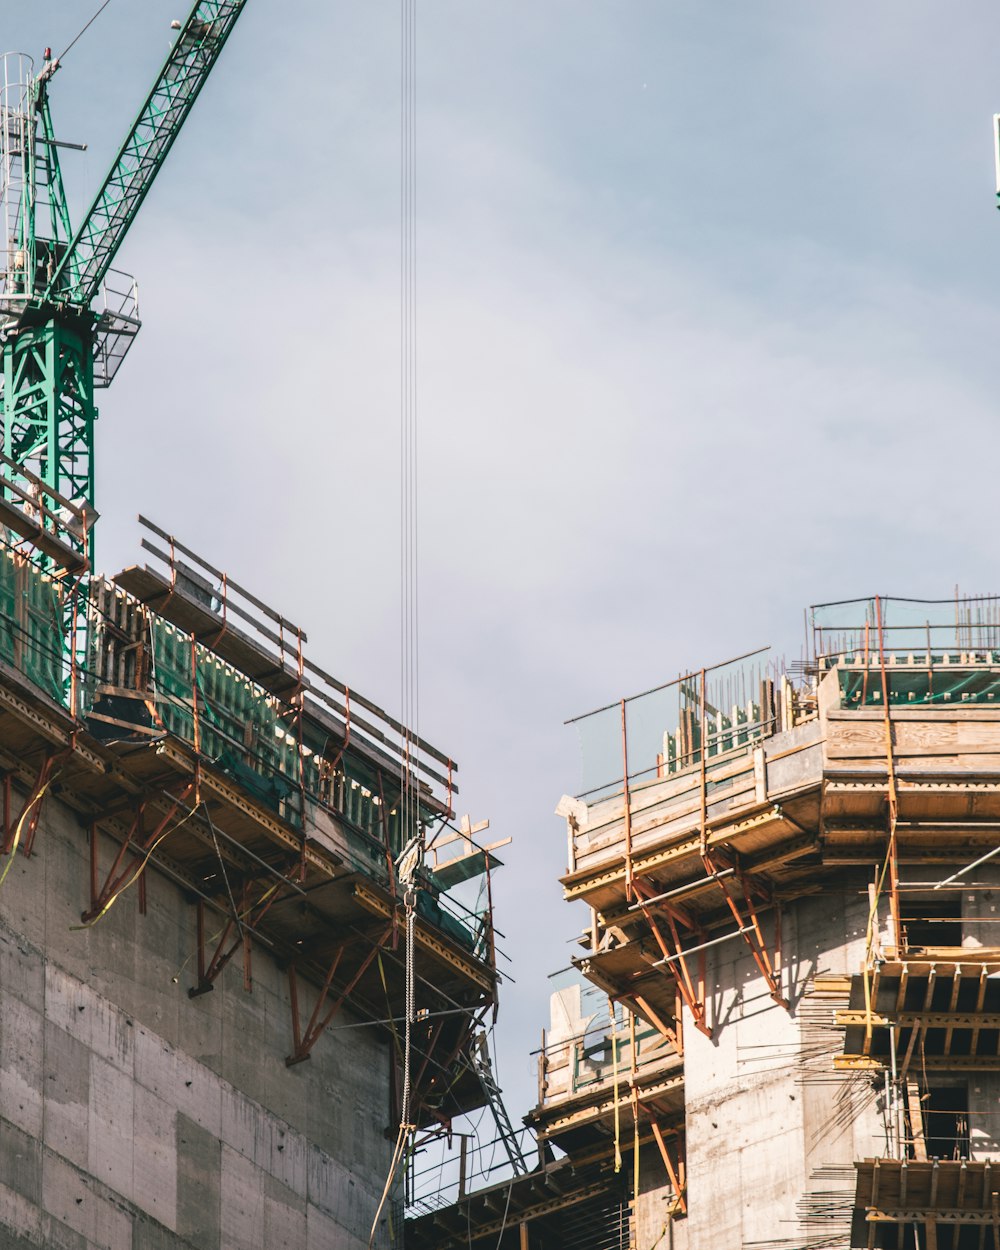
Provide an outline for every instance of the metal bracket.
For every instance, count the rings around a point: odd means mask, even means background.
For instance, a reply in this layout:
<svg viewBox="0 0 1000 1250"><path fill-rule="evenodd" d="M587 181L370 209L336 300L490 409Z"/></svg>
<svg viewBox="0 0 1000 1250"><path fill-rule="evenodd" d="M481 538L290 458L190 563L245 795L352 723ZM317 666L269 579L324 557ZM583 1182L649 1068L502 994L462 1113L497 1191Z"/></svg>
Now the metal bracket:
<svg viewBox="0 0 1000 1250"><path fill-rule="evenodd" d="M56 762L66 756L70 751L48 751L40 766L36 780L26 799L16 820L11 820L11 773L5 773L3 780L3 837L1 850L4 855L10 854L15 844L15 840L19 840L22 853L26 858L31 856L43 804Z"/></svg>
<svg viewBox="0 0 1000 1250"><path fill-rule="evenodd" d="M698 974L699 989L695 989L677 926L678 919L688 927L694 928L692 921L679 909L659 904L666 912L674 948L670 950L659 925L650 908L650 899L656 894L642 877L635 877L632 885L655 940L665 960L664 970L674 981L681 998L691 1013L695 1027L709 1038L713 1037L713 1030L707 1025L705 1017L704 986L705 979L704 954L700 951Z"/></svg>
<svg viewBox="0 0 1000 1250"><path fill-rule="evenodd" d="M206 963L205 914L205 902L199 898L197 907L198 982L188 990L189 997L194 998L213 990L215 981L237 952L242 948L244 990L252 993L252 950L251 933L274 904L289 895L282 895L278 886L265 884L256 901L251 900L254 882L246 881L243 885L239 910L234 914L229 914L210 958Z"/></svg>
<svg viewBox="0 0 1000 1250"><path fill-rule="evenodd" d="M340 994L325 1011L335 975L343 954L350 942L342 943L333 953L324 982L310 1018L303 1030L300 1017L297 973L294 965L289 965L288 972L293 1033L293 1051L285 1060L286 1066L290 1067L309 1058L315 1043L330 1023L375 958L379 950L392 933L391 924L381 931L352 977Z"/></svg>
<svg viewBox="0 0 1000 1250"><path fill-rule="evenodd" d="M743 894L747 917L744 917L729 887L728 879L721 875L721 870L713 859L711 850L706 849L701 856L708 875L716 881L762 976L768 985L772 998L778 1005L788 1008L789 1004L783 995L763 935L753 899L753 890L744 872L737 866L735 871Z"/></svg>
<svg viewBox="0 0 1000 1250"><path fill-rule="evenodd" d="M676 1197L675 1202L675 1210L680 1214L687 1214L686 1194L685 1157L680 1135L675 1133L677 1144L677 1158L676 1167L669 1153L664 1135L657 1121L651 1117L651 1128Z"/></svg>
<svg viewBox="0 0 1000 1250"><path fill-rule="evenodd" d="M148 834L144 829L144 817L148 800L142 799L134 809L133 821L105 878L103 886L99 887L98 836L97 821L92 822L90 834L90 908L81 914L81 923L88 924L97 919L108 908L115 898L141 874L153 850L178 810L195 788L195 781L186 784L170 804L162 818ZM126 856L131 852L133 857L125 864Z"/></svg>

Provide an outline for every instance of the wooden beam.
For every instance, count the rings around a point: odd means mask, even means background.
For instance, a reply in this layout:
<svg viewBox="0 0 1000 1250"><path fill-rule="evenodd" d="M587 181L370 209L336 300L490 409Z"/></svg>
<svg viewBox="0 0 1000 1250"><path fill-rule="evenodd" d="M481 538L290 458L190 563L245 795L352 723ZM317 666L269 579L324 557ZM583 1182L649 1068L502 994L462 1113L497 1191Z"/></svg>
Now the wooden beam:
<svg viewBox="0 0 1000 1250"><path fill-rule="evenodd" d="M949 1055L928 1055L921 1058L921 1068L937 1071L988 1072L1000 1071L1000 1055L987 1055L973 1056L953 1054ZM852 1054L842 1054L834 1056L834 1071L881 1071L889 1066L889 1056L877 1057Z"/></svg>
<svg viewBox="0 0 1000 1250"><path fill-rule="evenodd" d="M907 1104L913 1148L913 1156L916 1161L926 1161L928 1157L924 1129L922 1104L917 1081L908 1078L906 1082L906 1092Z"/></svg>
<svg viewBox="0 0 1000 1250"><path fill-rule="evenodd" d="M1000 1029L1000 1013L957 1012L953 1011L931 1012L912 1011L897 1013L872 1013L872 1023L875 1028L897 1026L903 1028L911 1027L942 1028L947 1030L964 1029ZM841 1026L865 1026L866 1014L862 1008L836 1011L836 1023Z"/></svg>

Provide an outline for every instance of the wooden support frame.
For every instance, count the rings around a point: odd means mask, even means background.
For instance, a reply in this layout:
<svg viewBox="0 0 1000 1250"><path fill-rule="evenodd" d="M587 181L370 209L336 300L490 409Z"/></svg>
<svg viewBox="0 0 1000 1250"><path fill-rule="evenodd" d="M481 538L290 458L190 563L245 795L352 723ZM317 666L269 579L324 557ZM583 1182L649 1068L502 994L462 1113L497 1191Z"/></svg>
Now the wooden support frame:
<svg viewBox="0 0 1000 1250"><path fill-rule="evenodd" d="M368 952L345 987L324 1013L336 973L342 957L350 942L343 943L336 948L330 960L326 976L312 1013L306 1026L302 1028L299 1004L298 979L294 964L289 966L288 972L293 1035L293 1051L285 1060L286 1066L291 1067L310 1058L314 1046L375 958L381 948L391 935L392 929L391 924L380 931Z"/></svg>
<svg viewBox="0 0 1000 1250"><path fill-rule="evenodd" d="M909 1123L911 1141L914 1159L918 1161L927 1161L928 1157L924 1124L923 1112L918 1084L916 1080L906 1078L905 1082L906 1100L906 1106Z"/></svg>
<svg viewBox="0 0 1000 1250"><path fill-rule="evenodd" d="M997 961L984 963L918 960L902 961L881 969L881 983L898 978L893 1004L876 1005L879 971L872 973L871 1002L855 1008L837 1008L835 1023L846 1030L844 1053L835 1057L835 1066L840 1070L875 1070L888 1066L885 1035L888 1030L896 1035L898 1050L898 1076L905 1081L916 1068L960 1072L993 1071L1000 1069L1000 1054L992 1041L986 1042L987 1035L1000 1030L1000 1011L985 1011L987 983ZM963 995L968 1007L959 1010ZM919 996L919 1002L905 1003Z"/></svg>
<svg viewBox="0 0 1000 1250"><path fill-rule="evenodd" d="M925 1027L921 1023L912 1029L900 1072L903 1077L907 1075L917 1041L923 1037ZM928 974L927 983L923 1005L923 1012L928 1014L932 1002L936 979L936 970L932 967ZM870 1041L873 1029L870 1013L866 1028L865 1054L870 1053ZM869 1014L872 1007L869 1005Z"/></svg>

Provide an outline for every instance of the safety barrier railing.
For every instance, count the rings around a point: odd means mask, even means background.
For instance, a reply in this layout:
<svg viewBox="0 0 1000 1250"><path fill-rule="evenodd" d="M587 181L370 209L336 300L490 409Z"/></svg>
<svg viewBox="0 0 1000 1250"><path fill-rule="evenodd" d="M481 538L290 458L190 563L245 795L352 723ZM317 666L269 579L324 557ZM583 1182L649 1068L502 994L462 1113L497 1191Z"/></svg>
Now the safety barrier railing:
<svg viewBox="0 0 1000 1250"><path fill-rule="evenodd" d="M392 761L380 764L349 743L346 723L334 741L327 725L313 721L294 692L287 702L265 689L203 644L108 582L96 581L92 588L91 654L96 673L87 714L101 727L119 737L136 728L151 735L159 732L180 738L294 826L312 834L323 825L323 812L337 820L330 836L345 840L352 867L385 884L393 885L393 862L402 850L403 836L399 807L400 776ZM482 958L493 949L487 905L475 910L439 891L428 877L418 893L418 910L430 922ZM126 696L128 681L134 682L136 723L108 714L106 706ZM447 816L441 804L428 800L421 804L421 819L429 825Z"/></svg>
<svg viewBox="0 0 1000 1250"><path fill-rule="evenodd" d="M927 600L882 596L814 605L809 610L809 631L813 662L820 669L832 667L852 657L856 660L879 660L881 656L938 655L945 664L949 657L1000 652L1000 596L956 596L948 599Z"/></svg>
<svg viewBox="0 0 1000 1250"><path fill-rule="evenodd" d="M617 1078L624 1087L635 1075L660 1065L677 1054L676 1049L654 1028L619 1008L617 1022L613 1025L609 1015L602 1021L591 1023L584 1031L546 1043L534 1053L537 1057L540 1106L546 1106L559 1103L602 1086L612 1086Z"/></svg>
<svg viewBox="0 0 1000 1250"><path fill-rule="evenodd" d="M773 659L767 647L718 664L696 670L637 695L626 697L565 722L578 730L582 760L583 788L577 797L591 802L629 787L646 784L745 750L776 731L793 726L801 714L801 695L787 678L782 665Z"/></svg>
<svg viewBox="0 0 1000 1250"><path fill-rule="evenodd" d="M539 1108L561 1102L604 1085L611 1086L618 1080L624 1089L630 1079L677 1056L677 1048L661 1032L608 997L571 967L551 975L549 979L555 991L552 996L552 1028L543 1032L540 1047L531 1053L537 1060Z"/></svg>
<svg viewBox="0 0 1000 1250"><path fill-rule="evenodd" d="M492 1123L488 1117L483 1121L466 1119L455 1124L448 1134L428 1134L416 1139L407 1174L405 1209L407 1218L431 1214L462 1199L471 1191L501 1182L512 1175L510 1163L501 1138L485 1129L485 1124ZM530 1157L538 1147L533 1131L526 1127L515 1130L519 1148L525 1157Z"/></svg>
<svg viewBox="0 0 1000 1250"><path fill-rule="evenodd" d="M156 563L150 573L164 583L168 596L202 608L219 632L211 648L216 651L244 642L273 663L276 672L293 693L316 704L316 714L332 713L338 729L345 726L354 740L390 757L401 770L408 770L424 787L445 789L444 801L449 811L457 791L455 762L365 696L322 669L306 654L307 633L165 530L140 515L140 524L156 541L143 537L142 547Z"/></svg>

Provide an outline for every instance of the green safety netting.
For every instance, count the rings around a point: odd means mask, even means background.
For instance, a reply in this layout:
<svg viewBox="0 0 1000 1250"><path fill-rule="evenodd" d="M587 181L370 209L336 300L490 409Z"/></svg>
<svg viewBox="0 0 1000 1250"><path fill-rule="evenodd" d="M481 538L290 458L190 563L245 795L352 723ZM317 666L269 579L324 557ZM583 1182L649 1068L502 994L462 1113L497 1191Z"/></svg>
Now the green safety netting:
<svg viewBox="0 0 1000 1250"><path fill-rule="evenodd" d="M986 704L1000 702L1000 671L987 668L951 668L946 665L929 669L887 670L886 679L890 705L924 705L958 703ZM881 669L870 668L866 671L840 669L839 679L842 702L845 707L884 706Z"/></svg>
<svg viewBox="0 0 1000 1250"><path fill-rule="evenodd" d="M165 730L194 746L197 705L197 741L202 755L212 760L244 790L301 828L304 803L324 803L346 817L341 829L354 868L387 883L386 839L394 859L401 852L400 779L395 770L380 770L349 748L331 763L329 738L318 724L304 718L300 732L290 708L172 624L154 614L148 614L157 712ZM0 558L0 659L24 673L37 687L67 707L66 671L68 618L61 585L35 565L6 552ZM468 948L475 949L483 940L483 930L474 913L460 917L445 909L429 890L421 890L417 908L433 923ZM79 675L83 707L92 703L95 678L89 667ZM94 616L89 628L100 630L104 623ZM91 648L99 635L91 633Z"/></svg>
<svg viewBox="0 0 1000 1250"><path fill-rule="evenodd" d="M281 702L185 633L161 618L150 615L153 667L159 714L165 729L193 745L195 738L195 701L192 690L192 660L196 674L199 749L249 791L293 822L301 825L301 789L314 798L321 797L341 811L354 830L349 831L352 852L369 873L384 871L384 821L388 828L388 840L394 854L400 853L400 820L393 795L385 795L387 810L383 812L378 775L349 750L340 759L334 779L324 755L329 744L317 726L304 723L301 762L297 724Z"/></svg>
<svg viewBox="0 0 1000 1250"><path fill-rule="evenodd" d="M188 636L160 618L150 616L155 687L158 695L157 708L165 729L194 745L197 718L198 745L202 753L220 766L251 793L297 823L302 819L296 796L299 786L299 759L296 739L286 731L272 696Z"/></svg>
<svg viewBox="0 0 1000 1250"><path fill-rule="evenodd" d="M0 562L0 657L21 671L49 696L61 703L65 702L62 667L64 644L63 600L60 585L35 566L5 551Z"/></svg>

